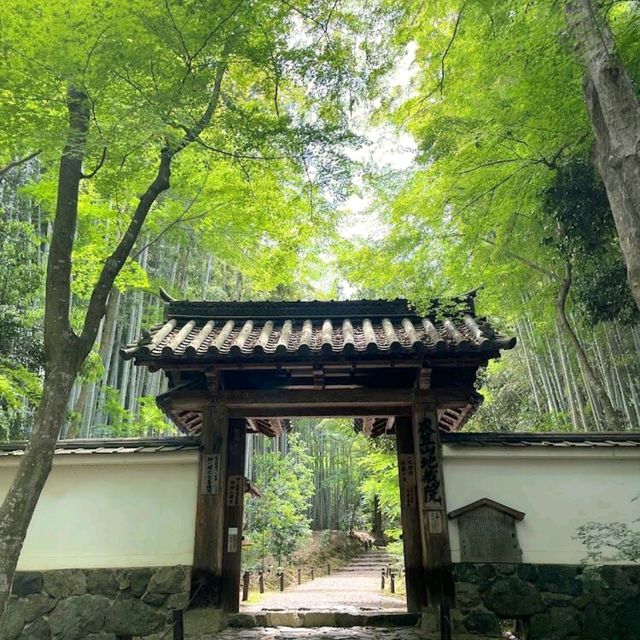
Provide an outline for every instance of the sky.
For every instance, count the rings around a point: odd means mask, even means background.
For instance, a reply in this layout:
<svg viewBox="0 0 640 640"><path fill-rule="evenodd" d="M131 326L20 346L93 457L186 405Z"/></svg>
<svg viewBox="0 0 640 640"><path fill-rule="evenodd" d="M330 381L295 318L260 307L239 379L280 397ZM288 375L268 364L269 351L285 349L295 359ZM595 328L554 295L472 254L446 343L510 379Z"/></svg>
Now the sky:
<svg viewBox="0 0 640 640"><path fill-rule="evenodd" d="M345 215L338 228L339 236L346 240L363 243L381 240L386 235L387 227L372 208L373 198L362 178L365 166L370 166L376 171L383 172L387 171L400 172L412 168L417 152L417 143L408 132L399 130L390 124L376 125L371 124L371 116L380 105L378 102L361 106L354 114L352 126L355 133L367 141L361 146L347 151L349 158L363 167L363 171L354 173L353 184L353 193L345 200L340 209ZM412 90L412 80L418 70L415 61L416 43L410 43L406 48L405 54L399 58L387 81L388 92L398 94L398 100L406 100ZM331 290L338 276L332 256L324 256L327 269L323 277L314 284L322 291ZM357 288L344 279L340 279L338 285L341 298L349 299L358 295Z"/></svg>

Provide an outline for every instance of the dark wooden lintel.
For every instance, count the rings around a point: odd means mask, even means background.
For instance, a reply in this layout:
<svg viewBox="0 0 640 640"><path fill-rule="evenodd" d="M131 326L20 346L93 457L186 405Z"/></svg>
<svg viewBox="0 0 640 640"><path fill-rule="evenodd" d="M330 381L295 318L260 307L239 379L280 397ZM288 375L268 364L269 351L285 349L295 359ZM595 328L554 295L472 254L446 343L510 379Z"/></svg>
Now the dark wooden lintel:
<svg viewBox="0 0 640 640"><path fill-rule="evenodd" d="M349 407L361 404L378 407L412 406L415 402L426 401L433 398L418 390L406 389L345 389L295 390L274 389L270 390L232 390L222 391L212 397L213 403L220 403L232 409L287 407L294 408L323 406L337 408Z"/></svg>
<svg viewBox="0 0 640 640"><path fill-rule="evenodd" d="M305 405L298 407L294 407L286 405L268 407L250 407L229 409L229 416L235 418L241 417L249 419L272 418L311 418L315 417L328 418L356 417L373 416L377 417L410 416L412 411L410 406L402 406L374 407L366 405L355 405L339 407Z"/></svg>

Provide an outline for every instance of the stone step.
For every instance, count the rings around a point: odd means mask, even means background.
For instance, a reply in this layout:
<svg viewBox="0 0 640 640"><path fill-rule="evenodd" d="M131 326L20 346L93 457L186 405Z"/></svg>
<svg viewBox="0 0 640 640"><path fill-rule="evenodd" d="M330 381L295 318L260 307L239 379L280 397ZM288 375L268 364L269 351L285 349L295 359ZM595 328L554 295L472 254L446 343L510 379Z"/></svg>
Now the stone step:
<svg viewBox="0 0 640 640"><path fill-rule="evenodd" d="M338 611L273 610L263 612L230 614L227 620L230 627L241 628L270 627L302 627L306 628L325 627L412 627L420 622L420 614L394 611L364 611L355 613Z"/></svg>

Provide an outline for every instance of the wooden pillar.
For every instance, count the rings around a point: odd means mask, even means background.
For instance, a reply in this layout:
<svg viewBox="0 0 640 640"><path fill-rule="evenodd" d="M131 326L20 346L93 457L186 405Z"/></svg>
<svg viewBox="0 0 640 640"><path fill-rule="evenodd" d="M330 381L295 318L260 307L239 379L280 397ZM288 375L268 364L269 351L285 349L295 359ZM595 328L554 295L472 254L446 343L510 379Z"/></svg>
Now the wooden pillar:
<svg viewBox="0 0 640 640"><path fill-rule="evenodd" d="M419 612L427 603L423 567L422 538L420 523L420 509L417 482L417 466L411 417L405 418L397 417L395 423L398 463L404 558L406 580L407 606L409 612Z"/></svg>
<svg viewBox="0 0 640 640"><path fill-rule="evenodd" d="M203 407L198 497L197 502L193 573L192 574L192 607L217 607L221 605L222 555L224 540L225 480L226 476L228 431L228 413L225 406L216 404Z"/></svg>
<svg viewBox="0 0 640 640"><path fill-rule="evenodd" d="M239 611L239 594L241 578L241 557L244 502L244 482L246 439L246 423L244 419L230 419L229 424L229 433L227 467L226 496L226 503L224 517L224 543L222 559L222 607L224 611L234 613Z"/></svg>
<svg viewBox="0 0 640 640"><path fill-rule="evenodd" d="M435 405L419 403L413 406L413 427L414 443L418 465L418 491L421 515L420 522L422 541L423 564L428 606L434 607L443 604L453 603L454 593L445 495L440 434Z"/></svg>

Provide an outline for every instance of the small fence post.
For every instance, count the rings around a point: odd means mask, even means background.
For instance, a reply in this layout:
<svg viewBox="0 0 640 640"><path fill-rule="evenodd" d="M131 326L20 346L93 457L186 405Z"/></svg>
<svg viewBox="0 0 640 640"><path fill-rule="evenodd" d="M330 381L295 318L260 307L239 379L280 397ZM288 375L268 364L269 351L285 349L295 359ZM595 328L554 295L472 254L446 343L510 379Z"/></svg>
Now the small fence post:
<svg viewBox="0 0 640 640"><path fill-rule="evenodd" d="M314 579L314 568L313 565L310 569L310 576L312 582Z"/></svg>
<svg viewBox="0 0 640 640"><path fill-rule="evenodd" d="M282 571L278 574L279 576L279 585L281 593L283 590L284 592L284 571Z"/></svg>
<svg viewBox="0 0 640 640"><path fill-rule="evenodd" d="M395 574L393 571L390 576L390 590L392 594L395 594Z"/></svg>
<svg viewBox="0 0 640 640"><path fill-rule="evenodd" d="M260 570L258 579L259 587L259 593L263 594L264 592L264 573Z"/></svg>
<svg viewBox="0 0 640 640"><path fill-rule="evenodd" d="M381 572L381 589L384 590L385 588L385 578L386 574L385 569L382 569Z"/></svg>
<svg viewBox="0 0 640 640"><path fill-rule="evenodd" d="M331 568L330 563L327 563L327 575L331 575Z"/></svg>
<svg viewBox="0 0 640 640"><path fill-rule="evenodd" d="M173 610L173 640L184 640L184 633L183 610Z"/></svg>
<svg viewBox="0 0 640 640"><path fill-rule="evenodd" d="M250 582L250 575L251 575L249 571L244 571L242 578L242 601L247 601L249 592Z"/></svg>
<svg viewBox="0 0 640 640"><path fill-rule="evenodd" d="M301 585L302 579L301 572L301 568L298 568L297 571L297 581L298 585Z"/></svg>
<svg viewBox="0 0 640 640"><path fill-rule="evenodd" d="M440 634L441 640L452 640L450 620L450 607L448 603L442 603L440 606Z"/></svg>

